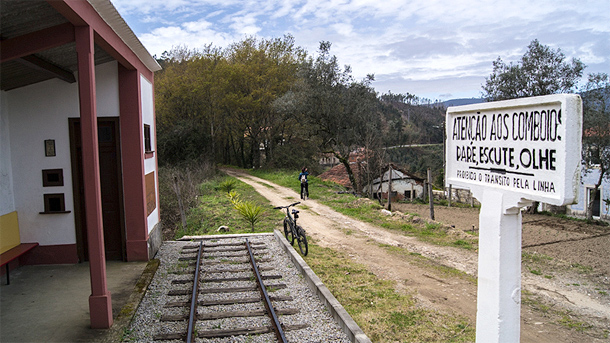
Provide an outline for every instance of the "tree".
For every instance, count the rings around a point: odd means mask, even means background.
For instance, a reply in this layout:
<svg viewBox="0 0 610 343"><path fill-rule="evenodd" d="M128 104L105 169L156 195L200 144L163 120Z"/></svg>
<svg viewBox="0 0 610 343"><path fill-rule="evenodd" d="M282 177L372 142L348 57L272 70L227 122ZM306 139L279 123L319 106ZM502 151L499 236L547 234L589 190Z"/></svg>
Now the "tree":
<svg viewBox="0 0 610 343"><path fill-rule="evenodd" d="M528 49L517 64L505 64L500 57L493 63L493 71L482 87L484 91L483 96L489 101L493 101L571 92L582 75L585 66L579 59L573 58L570 63L565 61L566 57L559 48L554 50L547 46L540 44L536 38L528 45Z"/></svg>
<svg viewBox="0 0 610 343"><path fill-rule="evenodd" d="M242 167L258 167L262 165L261 147L264 148L267 162L274 158L275 146L279 144L281 133L287 131L286 126L296 121L283 121L282 116L273 106L275 100L290 90L296 81L297 68L306 55L302 48L295 46L293 37L285 36L281 38L267 39L246 38L223 49L207 46L200 50L189 50L185 47L178 47L163 54L160 60L165 68L156 75L156 99L159 159L161 164L174 164L185 160L206 159L227 164L236 164Z"/></svg>
<svg viewBox="0 0 610 343"><path fill-rule="evenodd" d="M214 124L220 116L217 96L219 87L222 83L218 81L211 82L219 79L216 75L222 62L222 52L218 49L208 46L201 50L189 50L179 47L162 54L164 69L155 75L155 94L157 118L157 144L160 165L175 164L181 161L196 160L207 156L212 162L214 159L214 142L217 135L218 129Z"/></svg>
<svg viewBox="0 0 610 343"><path fill-rule="evenodd" d="M593 195L590 199L587 205L587 218L592 220L593 214L593 205L598 190L603 180L610 180L610 81L607 73L597 73L588 75L588 81L582 94L583 104L583 138L582 136L583 148L582 160L585 169L584 173L589 173L596 169L599 171L599 176L594 186Z"/></svg>
<svg viewBox="0 0 610 343"><path fill-rule="evenodd" d="M302 82L297 91L299 100L298 111L304 113L313 139L317 140L320 152L325 153L332 153L344 166L354 190L359 191L359 185L355 177L349 161L350 153L361 147L372 145L371 139L379 136L379 114L376 108L378 104L377 96L370 83L375 79L370 74L364 81L355 81L351 75L351 70L349 66L341 68L336 57L330 54L331 43L321 41L318 58L310 58L303 63L300 72Z"/></svg>
<svg viewBox="0 0 610 343"><path fill-rule="evenodd" d="M494 101L553 94L571 92L582 75L585 66L579 59L573 58L571 63L564 61L566 58L559 48L555 51L549 47L541 44L536 38L528 45L528 49L522 57L520 62L516 64L511 63L505 64L500 57L493 63L493 71L482 87L484 91L483 97L490 101ZM538 202L534 202L528 212L537 213Z"/></svg>
<svg viewBox="0 0 610 343"><path fill-rule="evenodd" d="M282 39L263 40L259 41L254 38L248 38L241 42L231 45L228 50L228 60L233 67L228 75L229 83L226 95L230 101L227 105L230 107L236 130L235 135L239 140L244 134L250 149L250 157L249 166L256 168L261 167L261 145L269 155L272 150L272 143L269 138L272 131L276 130L278 113L274 109L272 105L274 101L288 91L294 82L300 49L294 46L294 39L290 36L286 36Z"/></svg>

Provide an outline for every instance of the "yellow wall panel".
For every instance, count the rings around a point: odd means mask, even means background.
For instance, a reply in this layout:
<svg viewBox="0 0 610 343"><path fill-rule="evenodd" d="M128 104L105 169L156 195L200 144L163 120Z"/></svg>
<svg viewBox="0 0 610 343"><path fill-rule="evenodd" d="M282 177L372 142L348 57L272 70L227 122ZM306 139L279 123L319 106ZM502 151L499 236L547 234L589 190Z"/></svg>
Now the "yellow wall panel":
<svg viewBox="0 0 610 343"><path fill-rule="evenodd" d="M20 244L20 240L18 220L17 212L16 211L0 216L0 253L3 253Z"/></svg>

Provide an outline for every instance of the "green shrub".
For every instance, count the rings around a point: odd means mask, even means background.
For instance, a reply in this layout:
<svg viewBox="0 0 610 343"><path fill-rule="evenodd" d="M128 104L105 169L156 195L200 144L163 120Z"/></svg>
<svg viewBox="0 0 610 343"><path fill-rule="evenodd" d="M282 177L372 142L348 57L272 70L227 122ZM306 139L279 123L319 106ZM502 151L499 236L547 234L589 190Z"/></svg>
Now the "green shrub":
<svg viewBox="0 0 610 343"><path fill-rule="evenodd" d="M237 184L237 180L233 178L230 178L223 181L219 184L218 189L224 191L228 194L229 194L236 188Z"/></svg>
<svg viewBox="0 0 610 343"><path fill-rule="evenodd" d="M261 220L264 210L261 206L259 206L254 203L249 201L243 202L240 201L234 205L237 210L242 217L250 224L253 232L254 232L255 224Z"/></svg>
<svg viewBox="0 0 610 343"><path fill-rule="evenodd" d="M241 203L240 195L235 191L232 191L228 193L228 197L232 204L237 208L238 204Z"/></svg>

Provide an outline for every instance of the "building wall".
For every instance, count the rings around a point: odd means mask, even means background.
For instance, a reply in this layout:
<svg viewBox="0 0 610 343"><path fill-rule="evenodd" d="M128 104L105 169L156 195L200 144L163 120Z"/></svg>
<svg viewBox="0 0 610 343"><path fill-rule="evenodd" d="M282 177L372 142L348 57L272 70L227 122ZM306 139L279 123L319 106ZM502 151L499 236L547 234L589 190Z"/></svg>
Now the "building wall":
<svg viewBox="0 0 610 343"><path fill-rule="evenodd" d="M7 214L11 212L15 211L11 157L8 106L8 97L5 91L0 91L0 216Z"/></svg>
<svg viewBox="0 0 610 343"><path fill-rule="evenodd" d="M423 194L423 185L411 179L402 179L400 180L393 180L392 185L392 192L396 192L399 199L403 199L404 197L405 191L411 191L411 184L415 193L414 198L421 198ZM384 194L384 198L387 198L387 192L389 191L388 182L384 181L381 188L381 192ZM379 184L373 184L373 192L378 192ZM365 186L364 190L368 193L368 186Z"/></svg>
<svg viewBox="0 0 610 343"><path fill-rule="evenodd" d="M74 213L68 118L79 118L78 87L77 83L70 84L56 79L47 81L5 92L8 105L7 109L10 132L10 157L12 166L14 205L19 215L19 225L22 242L38 242L42 245L63 245L76 243ZM97 106L98 116L119 116L117 62L111 62L96 67ZM44 210L43 193L64 193L65 207L71 213L59 214L39 214ZM42 187L42 169L63 169L64 186ZM47 138L55 140L56 157L45 157L44 142Z"/></svg>
<svg viewBox="0 0 610 343"><path fill-rule="evenodd" d="M575 215L582 216L586 216L587 205L588 203L587 193L587 188L594 188L595 183L597 183L599 176L599 169L593 169L586 173L581 173L581 184L579 189L577 203L569 206L569 213ZM604 199L610 199L610 182L603 180L600 187L601 205L600 213L602 219L610 219L610 209L605 204Z"/></svg>
<svg viewBox="0 0 610 343"><path fill-rule="evenodd" d="M142 111L142 120L143 124L150 125L151 137L151 146L154 151L156 145L156 135L154 134L156 131L154 109L154 92L152 83L143 76L140 76ZM155 151L155 157L147 158L145 159L144 164L145 174L147 175L153 172L155 173L155 179L156 209L147 217L148 232L150 233L159 222L159 204L158 181L157 160Z"/></svg>

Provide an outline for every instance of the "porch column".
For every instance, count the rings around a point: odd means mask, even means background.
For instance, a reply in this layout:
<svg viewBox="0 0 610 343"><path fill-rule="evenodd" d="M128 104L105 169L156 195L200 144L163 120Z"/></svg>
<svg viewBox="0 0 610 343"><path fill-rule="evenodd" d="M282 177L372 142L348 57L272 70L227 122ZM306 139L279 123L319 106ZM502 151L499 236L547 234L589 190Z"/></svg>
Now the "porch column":
<svg viewBox="0 0 610 343"><path fill-rule="evenodd" d="M77 26L74 28L78 61L78 75L79 101L81 124L83 176L84 182L85 214L87 225L88 244L91 286L91 294L89 298L89 304L91 328L98 329L110 328L113 322L110 291L108 291L106 279L106 268L101 201L101 189L99 167L98 134L97 125L95 76L94 63L94 46L93 29L88 26Z"/></svg>
<svg viewBox="0 0 610 343"><path fill-rule="evenodd" d="M121 148L124 192L126 240L127 261L148 261L148 235L145 180L142 111L141 102L140 75L137 70L130 70L119 64L118 68L119 80L119 94L120 118L122 149Z"/></svg>

